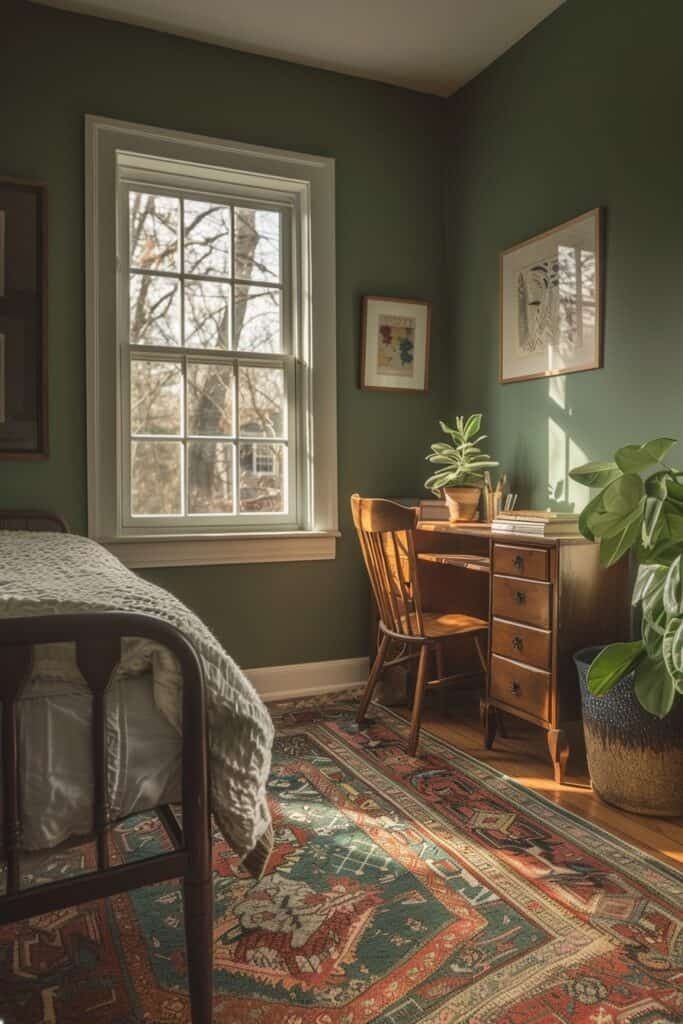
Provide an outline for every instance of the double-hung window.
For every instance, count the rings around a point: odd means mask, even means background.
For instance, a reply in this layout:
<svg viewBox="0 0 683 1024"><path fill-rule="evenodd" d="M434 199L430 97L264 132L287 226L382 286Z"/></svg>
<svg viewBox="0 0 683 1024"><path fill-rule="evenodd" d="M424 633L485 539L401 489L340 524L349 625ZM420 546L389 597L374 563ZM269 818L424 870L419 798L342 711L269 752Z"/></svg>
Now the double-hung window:
<svg viewBox="0 0 683 1024"><path fill-rule="evenodd" d="M298 523L300 442L296 410L297 383L292 320L291 211L286 207L245 204L244 197L183 191L140 191L150 186L122 180L120 186L121 233L128 236L128 261L123 261L119 281L125 311L121 317L122 340L122 449L126 463L122 492L124 523L151 525L161 516L170 525L191 527L211 523L237 528Z"/></svg>
<svg viewBox="0 0 683 1024"><path fill-rule="evenodd" d="M89 533L112 547L132 566L333 557L336 531L336 419L335 415L333 165L329 160L158 131L96 118L87 118L87 160Z"/></svg>

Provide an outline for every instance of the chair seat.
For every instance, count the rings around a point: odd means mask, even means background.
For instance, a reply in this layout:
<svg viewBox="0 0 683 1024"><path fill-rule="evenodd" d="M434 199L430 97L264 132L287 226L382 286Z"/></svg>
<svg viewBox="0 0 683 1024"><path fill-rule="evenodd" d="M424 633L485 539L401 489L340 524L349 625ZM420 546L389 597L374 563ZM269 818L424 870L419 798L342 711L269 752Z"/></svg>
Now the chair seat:
<svg viewBox="0 0 683 1024"><path fill-rule="evenodd" d="M483 631L488 629L488 622L480 618L460 613L432 612L423 612L424 631L422 635L428 638L440 638ZM414 635L419 635L416 616L414 612L410 614L410 625Z"/></svg>

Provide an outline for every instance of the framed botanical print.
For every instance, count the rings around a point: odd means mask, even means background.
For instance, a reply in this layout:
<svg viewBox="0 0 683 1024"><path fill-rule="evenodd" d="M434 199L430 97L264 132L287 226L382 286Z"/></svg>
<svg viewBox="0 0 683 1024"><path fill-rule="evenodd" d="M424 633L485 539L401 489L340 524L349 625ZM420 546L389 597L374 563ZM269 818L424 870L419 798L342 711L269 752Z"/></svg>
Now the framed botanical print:
<svg viewBox="0 0 683 1024"><path fill-rule="evenodd" d="M361 344L361 388L369 390L426 392L428 381L429 338L431 311L430 302L372 296L365 296L362 305Z"/></svg>
<svg viewBox="0 0 683 1024"><path fill-rule="evenodd" d="M47 457L46 333L47 192L44 185L0 177L0 458L38 459Z"/></svg>
<svg viewBox="0 0 683 1024"><path fill-rule="evenodd" d="M602 367L601 267L601 211L596 209L502 252L500 263L500 381L504 383L565 374Z"/></svg>

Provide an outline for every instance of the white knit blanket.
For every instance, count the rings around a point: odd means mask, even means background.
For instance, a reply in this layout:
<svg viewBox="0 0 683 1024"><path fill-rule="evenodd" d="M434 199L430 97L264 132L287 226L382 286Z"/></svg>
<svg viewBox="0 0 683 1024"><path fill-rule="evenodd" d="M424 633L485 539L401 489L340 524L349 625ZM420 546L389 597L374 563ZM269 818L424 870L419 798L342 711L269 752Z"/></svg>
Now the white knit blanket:
<svg viewBox="0 0 683 1024"><path fill-rule="evenodd" d="M0 618L106 611L150 614L174 626L188 640L201 660L205 679L209 734L209 759L212 812L227 841L243 857L267 840L271 825L266 796L273 732L270 715L248 680L199 618L168 592L138 577L96 542L75 535L0 530ZM152 671L157 708L180 730L181 725L182 679L178 663L171 653L153 641L132 638L123 641L122 660L117 672L128 676ZM51 679L83 686L83 680L76 664L73 644L36 647L31 678L43 683Z"/></svg>

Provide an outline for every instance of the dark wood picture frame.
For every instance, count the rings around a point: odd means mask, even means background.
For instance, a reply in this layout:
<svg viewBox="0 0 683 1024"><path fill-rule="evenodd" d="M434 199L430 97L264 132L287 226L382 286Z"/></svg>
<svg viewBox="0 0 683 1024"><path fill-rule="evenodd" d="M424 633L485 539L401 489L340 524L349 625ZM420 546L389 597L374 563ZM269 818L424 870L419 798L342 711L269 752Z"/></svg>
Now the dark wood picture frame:
<svg viewBox="0 0 683 1024"><path fill-rule="evenodd" d="M602 207L596 207L557 226L523 241L501 252L499 262L499 383L504 384L565 375L603 368L604 360L603 302L604 266L603 255L604 211ZM572 231L577 225L592 220L592 235L595 258L594 280L595 284L594 315L594 358L587 362L555 369L543 369L528 373L505 374L505 264L506 258L532 247L555 235L561 236L563 232ZM539 259L533 256L532 262Z"/></svg>
<svg viewBox="0 0 683 1024"><path fill-rule="evenodd" d="M19 460L40 460L48 457L47 365L47 187L45 183L0 176L0 459ZM32 244L24 245L13 263L17 238L30 240ZM16 360L11 351L20 345L24 346L23 361ZM33 208L24 201L27 197L35 199ZM12 195L18 198L17 208L11 206ZM14 266L20 264L17 274L22 280L18 281L14 274ZM14 402L7 403L8 392L15 396ZM17 407L17 397L27 404ZM26 415L16 415L17 408ZM22 224L26 226L26 234L22 230Z"/></svg>
<svg viewBox="0 0 683 1024"><path fill-rule="evenodd" d="M361 315L361 348L360 371L360 388L364 390L375 391L424 394L428 390L431 317L431 303L425 300L397 298L391 297L370 295L363 297ZM368 383L368 375L369 363L367 350L368 346L368 333L370 325L369 307L371 303L385 303L392 306L420 307L424 312L424 343L423 372L421 376L421 386L415 387L399 383L393 385L384 385L376 383Z"/></svg>

